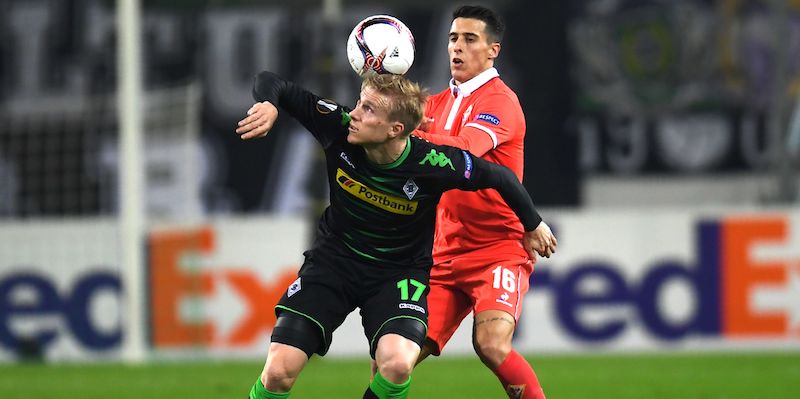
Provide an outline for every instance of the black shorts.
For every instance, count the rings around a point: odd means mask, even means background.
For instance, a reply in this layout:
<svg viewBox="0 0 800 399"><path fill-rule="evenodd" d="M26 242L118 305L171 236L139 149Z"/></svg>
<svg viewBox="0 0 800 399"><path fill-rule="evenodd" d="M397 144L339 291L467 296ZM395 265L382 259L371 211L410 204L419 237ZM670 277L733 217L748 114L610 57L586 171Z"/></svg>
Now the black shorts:
<svg viewBox="0 0 800 399"><path fill-rule="evenodd" d="M314 256L307 253L305 261L300 270L298 279L287 289L275 309L276 315L289 311L308 318L321 329L324 341L317 353L321 356L325 355L330 347L333 332L355 308L359 308L365 335L370 345L370 354L373 358L378 340L382 335L381 328L386 322L396 318L409 318L419 320L427 327L427 302L429 270L416 268L398 269L382 268L378 265L364 262L357 259L335 255ZM416 342L421 346L423 342Z"/></svg>

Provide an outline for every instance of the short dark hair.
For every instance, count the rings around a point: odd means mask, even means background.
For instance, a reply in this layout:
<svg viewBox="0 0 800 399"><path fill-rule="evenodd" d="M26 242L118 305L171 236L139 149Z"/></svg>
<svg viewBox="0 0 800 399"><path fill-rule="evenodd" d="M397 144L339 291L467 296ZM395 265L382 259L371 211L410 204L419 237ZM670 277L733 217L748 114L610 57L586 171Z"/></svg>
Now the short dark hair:
<svg viewBox="0 0 800 399"><path fill-rule="evenodd" d="M499 15L490 9L480 6L461 6L452 13L453 19L462 18L476 19L484 22L486 26L487 35L491 42L501 42L505 31L505 26Z"/></svg>

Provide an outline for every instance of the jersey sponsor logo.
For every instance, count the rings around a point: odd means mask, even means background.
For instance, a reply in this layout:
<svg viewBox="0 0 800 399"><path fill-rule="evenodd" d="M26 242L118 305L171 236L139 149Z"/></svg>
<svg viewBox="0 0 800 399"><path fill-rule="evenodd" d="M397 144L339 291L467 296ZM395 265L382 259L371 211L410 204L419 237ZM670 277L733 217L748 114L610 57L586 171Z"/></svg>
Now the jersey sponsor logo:
<svg viewBox="0 0 800 399"><path fill-rule="evenodd" d="M427 154L423 160L418 163L423 166L427 162L433 166L444 167L449 166L453 170L455 170L451 160L443 153L438 153L435 149L431 149L429 153Z"/></svg>
<svg viewBox="0 0 800 399"><path fill-rule="evenodd" d="M351 168L355 169L355 167L354 165L349 158L347 154L344 151L340 153L340 158L344 160Z"/></svg>
<svg viewBox="0 0 800 399"><path fill-rule="evenodd" d="M470 179L473 166L472 158L471 157L467 151L462 151L465 161L465 167L464 176L466 179Z"/></svg>
<svg viewBox="0 0 800 399"><path fill-rule="evenodd" d="M301 290L301 279L299 276L289 287L287 293L287 297L291 297L292 296L296 293Z"/></svg>
<svg viewBox="0 0 800 399"><path fill-rule="evenodd" d="M324 114L328 114L336 110L338 107L336 103L330 100L325 99L321 99L317 101L316 109L319 113Z"/></svg>
<svg viewBox="0 0 800 399"><path fill-rule="evenodd" d="M400 303L399 306L400 309L411 309L419 312L424 314L426 313L424 309L420 306L415 304L405 303Z"/></svg>
<svg viewBox="0 0 800 399"><path fill-rule="evenodd" d="M414 181L413 178L409 178L403 187L403 190L406 194L409 200L413 199L414 195L415 195L419 188Z"/></svg>
<svg viewBox="0 0 800 399"><path fill-rule="evenodd" d="M352 195L371 205L392 213L404 215L412 215L416 213L418 201L411 201L374 190L353 179L341 169L337 169L336 180L340 187Z"/></svg>
<svg viewBox="0 0 800 399"><path fill-rule="evenodd" d="M486 113L481 113L481 114L476 115L475 120L484 121L490 123L494 125L499 125L501 120L497 117L493 115Z"/></svg>

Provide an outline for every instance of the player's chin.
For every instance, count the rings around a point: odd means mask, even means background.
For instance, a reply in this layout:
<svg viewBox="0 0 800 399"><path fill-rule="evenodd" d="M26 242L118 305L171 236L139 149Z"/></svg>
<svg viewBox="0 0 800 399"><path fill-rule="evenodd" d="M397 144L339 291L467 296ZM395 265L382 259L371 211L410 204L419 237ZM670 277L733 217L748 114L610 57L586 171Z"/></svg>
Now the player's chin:
<svg viewBox="0 0 800 399"><path fill-rule="evenodd" d="M452 78L458 82L462 83L469 79L466 78L467 73L463 65L464 64L451 64L450 71L451 69L451 74Z"/></svg>
<svg viewBox="0 0 800 399"><path fill-rule="evenodd" d="M360 141L356 135L351 131L348 134L347 138L347 142L350 144L356 145L360 143Z"/></svg>

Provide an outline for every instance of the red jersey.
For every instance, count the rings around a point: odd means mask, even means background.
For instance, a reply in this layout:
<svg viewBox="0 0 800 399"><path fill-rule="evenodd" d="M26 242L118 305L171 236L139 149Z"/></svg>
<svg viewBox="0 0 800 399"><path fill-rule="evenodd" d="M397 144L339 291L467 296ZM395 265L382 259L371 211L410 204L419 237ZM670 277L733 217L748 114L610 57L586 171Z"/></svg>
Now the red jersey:
<svg viewBox="0 0 800 399"><path fill-rule="evenodd" d="M489 161L508 167L522 182L523 172L525 122L523 113L516 94L501 80L495 68L491 68L456 87L452 80L450 87L435 95L429 97L426 107L425 116L434 119L427 132L414 131L417 135L434 143L452 145L469 151ZM522 246L523 228L518 218L495 190L482 190L475 192L453 191L444 193L437 209L436 231L433 253L435 265L457 257L480 258L493 258L504 257L510 259L528 258L527 253Z"/></svg>

